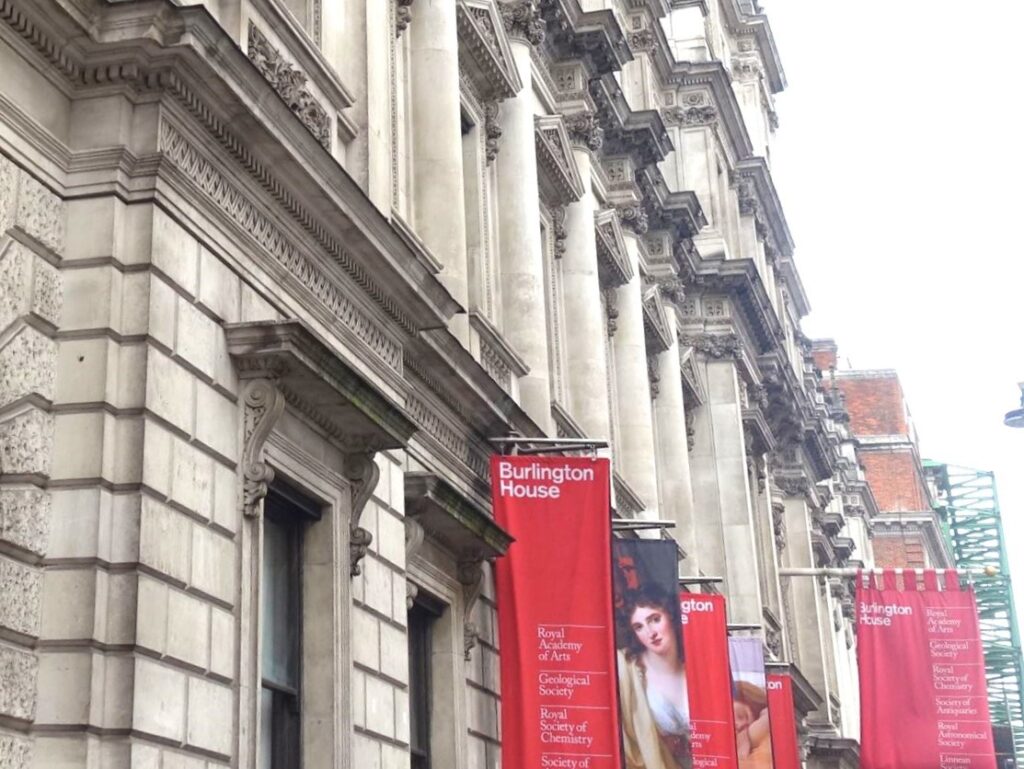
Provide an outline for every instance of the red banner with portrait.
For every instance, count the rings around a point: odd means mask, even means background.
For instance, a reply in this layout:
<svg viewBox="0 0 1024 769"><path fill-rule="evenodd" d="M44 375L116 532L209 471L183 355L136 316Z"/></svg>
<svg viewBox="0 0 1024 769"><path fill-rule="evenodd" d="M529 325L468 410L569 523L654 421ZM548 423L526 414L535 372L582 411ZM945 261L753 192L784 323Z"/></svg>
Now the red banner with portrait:
<svg viewBox="0 0 1024 769"><path fill-rule="evenodd" d="M690 713L692 766L696 769L734 769L738 766L727 628L725 596L683 592L679 594L683 641L686 659L693 662L687 666L687 677Z"/></svg>
<svg viewBox="0 0 1024 769"><path fill-rule="evenodd" d="M973 590L961 591L956 572L946 571L942 591L935 571L925 571L921 585L914 571L885 570L880 586L874 577L857 579L857 640L861 698L862 741L861 762L862 769L996 769L988 702L984 663Z"/></svg>
<svg viewBox="0 0 1024 769"><path fill-rule="evenodd" d="M502 690L502 766L528 769L620 769L612 606L609 504L610 472L607 459L521 456L494 456L491 465L494 519L515 538L506 556L497 560L496 571Z"/></svg>
<svg viewBox="0 0 1024 769"><path fill-rule="evenodd" d="M801 764L796 722L795 708L791 677L787 674L768 673L767 678L767 690L774 769L801 769Z"/></svg>

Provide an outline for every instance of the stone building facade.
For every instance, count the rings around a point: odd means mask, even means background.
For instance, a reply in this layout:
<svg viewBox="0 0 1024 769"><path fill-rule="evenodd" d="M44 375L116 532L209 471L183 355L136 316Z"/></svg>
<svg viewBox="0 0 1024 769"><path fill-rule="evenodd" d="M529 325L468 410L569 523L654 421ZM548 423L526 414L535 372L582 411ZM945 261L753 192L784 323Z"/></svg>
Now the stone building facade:
<svg viewBox="0 0 1024 769"><path fill-rule="evenodd" d="M768 21L754 0L224 0L185 5L163 0L0 0L0 444L0 767L206 768L282 766L380 768L425 766L480 769L499 765L499 664L491 564L511 543L489 514L487 457L494 437L587 438L611 444L615 516L673 521L683 575L721 577L733 622L763 628L769 658L792 671L808 767L855 765L856 701L849 589L840 582L780 576L783 569L851 563L872 510L842 405L828 395L799 322L809 309L769 162L784 74Z"/></svg>

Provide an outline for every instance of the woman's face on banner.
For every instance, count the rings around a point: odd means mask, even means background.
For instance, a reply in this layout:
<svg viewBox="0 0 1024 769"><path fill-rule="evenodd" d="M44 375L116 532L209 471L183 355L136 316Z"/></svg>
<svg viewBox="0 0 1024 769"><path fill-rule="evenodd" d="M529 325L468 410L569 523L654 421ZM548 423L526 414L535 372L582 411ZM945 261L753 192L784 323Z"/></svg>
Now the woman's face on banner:
<svg viewBox="0 0 1024 769"><path fill-rule="evenodd" d="M648 650L657 655L675 654L675 636L672 630L668 613L659 607L637 606L630 619L632 628L641 644Z"/></svg>

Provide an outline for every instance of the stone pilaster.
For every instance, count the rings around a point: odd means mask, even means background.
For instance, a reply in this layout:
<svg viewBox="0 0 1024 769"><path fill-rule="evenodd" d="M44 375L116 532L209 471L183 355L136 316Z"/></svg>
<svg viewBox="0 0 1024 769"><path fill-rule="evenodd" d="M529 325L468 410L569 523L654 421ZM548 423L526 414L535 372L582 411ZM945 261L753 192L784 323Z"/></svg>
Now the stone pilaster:
<svg viewBox="0 0 1024 769"><path fill-rule="evenodd" d="M580 200L567 206L565 222L566 250L562 260L562 273L565 302L565 323L571 334L571 343L567 345L567 376L570 412L589 437L606 440L611 438L611 433L607 386L608 364L605 345L606 323L600 300L600 284L594 226L596 203L591 187L591 154L587 150L576 148L573 153L585 192Z"/></svg>
<svg viewBox="0 0 1024 769"><path fill-rule="evenodd" d="M617 464L624 478L641 497L651 517L658 517L658 483L653 430L653 415L651 403L643 312L642 280L639 269L639 248L636 235L630 232L625 238L627 252L633 270L630 281L615 290L615 303L618 309L617 330L612 340L615 359L615 373L618 402L619 434Z"/></svg>
<svg viewBox="0 0 1024 769"><path fill-rule="evenodd" d="M662 517L676 522L676 528L671 532L688 556L681 565L684 574L696 575L699 569L698 548L695 531L693 494L690 471L690 463L686 429L686 415L683 397L679 344L676 333L676 319L674 313L668 313L667 321L673 342L669 349L657 355L657 369L659 380L659 394L652 404L657 437L656 446Z"/></svg>
<svg viewBox="0 0 1024 769"><path fill-rule="evenodd" d="M456 300L464 307L468 307L468 273L458 52L457 11L455 2L428 2L417 4L415 18L407 33L410 39L413 129L411 140L413 151L413 217L416 233L444 266L440 278ZM461 313L452 320L452 330L468 345L468 319Z"/></svg>
<svg viewBox="0 0 1024 769"><path fill-rule="evenodd" d="M539 186L536 159L530 35L537 38L539 18L533 15L531 3L517 2L500 6L510 39L510 45L522 86L520 91L502 104L502 150L497 159L499 228L501 250L500 269L505 337L529 368L528 374L520 379L521 406L549 435L553 430L550 405L551 399L544 280L544 260L541 237Z"/></svg>
<svg viewBox="0 0 1024 769"><path fill-rule="evenodd" d="M753 508L748 481L741 413L742 407L736 362L732 356L736 344L729 338L704 337L693 341L704 350L697 368L704 375L707 387L707 402L696 411L694 421L694 449L690 452L697 540L701 547L701 569L706 574L723 576L730 607L730 619L735 622L757 624L762 622L762 599L757 566L759 560L754 534Z"/></svg>

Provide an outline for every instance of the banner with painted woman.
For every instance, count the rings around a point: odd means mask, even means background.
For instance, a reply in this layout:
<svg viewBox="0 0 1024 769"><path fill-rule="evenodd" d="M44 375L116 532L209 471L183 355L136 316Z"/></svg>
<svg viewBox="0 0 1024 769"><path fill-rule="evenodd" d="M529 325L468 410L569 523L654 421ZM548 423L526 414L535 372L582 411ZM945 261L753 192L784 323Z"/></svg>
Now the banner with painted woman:
<svg viewBox="0 0 1024 769"><path fill-rule="evenodd" d="M693 765L690 746L690 717L685 658L682 641L678 588L677 548L674 542L661 540L613 540L613 568L616 638L622 742L625 769L690 769Z"/></svg>
<svg viewBox="0 0 1024 769"><path fill-rule="evenodd" d="M738 759L740 769L773 769L773 755L763 643L761 636L731 636L729 640L730 662L732 671L734 716Z"/></svg>

